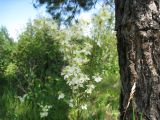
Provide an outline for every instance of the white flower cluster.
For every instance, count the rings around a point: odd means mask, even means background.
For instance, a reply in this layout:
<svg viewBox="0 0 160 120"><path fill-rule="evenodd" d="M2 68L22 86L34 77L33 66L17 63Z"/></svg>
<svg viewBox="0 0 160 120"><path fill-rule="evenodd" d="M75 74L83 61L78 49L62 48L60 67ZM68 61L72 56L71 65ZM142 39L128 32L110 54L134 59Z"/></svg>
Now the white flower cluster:
<svg viewBox="0 0 160 120"><path fill-rule="evenodd" d="M81 109L83 110L87 110L87 104L83 104L82 106L81 104Z"/></svg>
<svg viewBox="0 0 160 120"><path fill-rule="evenodd" d="M74 35L69 34L69 31L67 34L68 37L63 41L61 43L63 47L62 46L61 52L63 52L64 56L64 61L65 59L68 63L68 65L63 68L61 75L63 75L64 79L65 79L67 84L69 85L72 90L73 95L71 99L70 99L68 103L70 107L75 107L79 109L86 110L87 110L87 104L85 104L77 103L77 96L83 96L83 94L89 95L92 94L92 93L95 88L95 83L97 83L101 81L102 79L99 75L99 74L92 76L91 75L89 71L87 73L86 71L84 72L85 67L88 67L87 63L89 63L91 59L95 59L90 57L91 53L92 55L93 47L93 41L88 40L90 39L77 38L77 36L77 34L75 38ZM66 96L61 92L59 92L58 100L59 98L59 100L64 98ZM101 41L98 41L96 42L98 46L101 46ZM77 41L80 40L80 43ZM80 36L80 35L78 36L79 38ZM85 95L84 96L85 98Z"/></svg>
<svg viewBox="0 0 160 120"><path fill-rule="evenodd" d="M46 106L40 105L41 108L40 117L43 118L48 116L48 111L53 107L50 105L44 105Z"/></svg>
<svg viewBox="0 0 160 120"><path fill-rule="evenodd" d="M64 79L68 79L73 76L77 76L76 75L81 72L81 70L78 66L74 65L70 66L69 64L68 66L66 66L63 70L61 74L64 76Z"/></svg>
<svg viewBox="0 0 160 120"><path fill-rule="evenodd" d="M91 84L90 85L86 85L87 87L87 89L85 91L86 93L91 94L95 87L95 85Z"/></svg>
<svg viewBox="0 0 160 120"><path fill-rule="evenodd" d="M83 48L84 49L79 50L75 50L74 49L73 54L78 55L82 54L87 55L91 55L91 49L94 47L92 45L86 42Z"/></svg>
<svg viewBox="0 0 160 120"><path fill-rule="evenodd" d="M64 79L68 80L67 81L67 84L73 88L74 90L80 88L78 87L83 87L85 82L89 81L90 80L88 76L86 74L82 73L81 68L80 70L79 66L71 65L73 66L69 66L65 67L62 73L63 76L64 74Z"/></svg>
<svg viewBox="0 0 160 120"><path fill-rule="evenodd" d="M101 44L101 40L97 40L96 42L99 47L101 47L102 43Z"/></svg>
<svg viewBox="0 0 160 120"><path fill-rule="evenodd" d="M99 82L101 82L102 78L100 76L97 75L92 77L94 80L94 81L98 83Z"/></svg>
<svg viewBox="0 0 160 120"><path fill-rule="evenodd" d="M80 65L81 65L88 62L89 60L87 58L75 57L74 59L73 57L73 62L75 62Z"/></svg>
<svg viewBox="0 0 160 120"><path fill-rule="evenodd" d="M84 87L84 84L88 81L90 80L87 74L83 73L81 69L82 66L89 62L89 58L88 60L87 55L91 55L91 51L93 47L88 41L82 41L84 42L83 45L78 44L70 39L73 38L69 35L68 39L65 40L65 42L63 42L64 47L63 50L65 57L64 55L64 59L68 60L69 61L69 65L64 68L62 72L62 76L63 75L65 80L67 80L67 84L74 90L79 88L80 87Z"/></svg>
<svg viewBox="0 0 160 120"><path fill-rule="evenodd" d="M78 54L91 55L91 52L85 49L81 49L83 50L77 50L73 51L73 54L77 55Z"/></svg>
<svg viewBox="0 0 160 120"><path fill-rule="evenodd" d="M74 105L73 101L74 103L74 100L72 99L70 99L69 104L70 107L73 107Z"/></svg>
<svg viewBox="0 0 160 120"><path fill-rule="evenodd" d="M17 96L16 98L20 98L19 99L22 104L26 99L28 96L29 98L28 94L24 94L21 98L21 96Z"/></svg>
<svg viewBox="0 0 160 120"><path fill-rule="evenodd" d="M59 93L58 100L63 99L65 97L64 93L60 92Z"/></svg>

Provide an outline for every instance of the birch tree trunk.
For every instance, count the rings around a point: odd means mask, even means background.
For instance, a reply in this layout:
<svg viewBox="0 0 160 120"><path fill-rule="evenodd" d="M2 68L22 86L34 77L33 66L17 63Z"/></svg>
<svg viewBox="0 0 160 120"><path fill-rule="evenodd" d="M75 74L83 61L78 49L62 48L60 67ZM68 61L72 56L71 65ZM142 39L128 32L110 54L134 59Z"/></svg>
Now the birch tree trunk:
<svg viewBox="0 0 160 120"><path fill-rule="evenodd" d="M116 26L118 45L119 62L122 88L121 86L120 105L120 120L132 120L134 116L138 120L160 120L160 7L160 0L115 0L116 10Z"/></svg>

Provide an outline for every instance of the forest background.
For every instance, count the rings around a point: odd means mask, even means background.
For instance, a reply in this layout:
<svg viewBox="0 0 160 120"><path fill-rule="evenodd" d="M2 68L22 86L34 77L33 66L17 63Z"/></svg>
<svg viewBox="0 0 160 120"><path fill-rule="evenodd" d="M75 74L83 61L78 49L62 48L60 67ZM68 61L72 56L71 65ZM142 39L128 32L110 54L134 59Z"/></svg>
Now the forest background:
<svg viewBox="0 0 160 120"><path fill-rule="evenodd" d="M48 120L105 120L103 119L112 120L116 120L118 116L119 92L120 87L119 78L119 73L118 60L116 46L116 39L114 29L114 14L109 6L105 5L100 8L98 12L94 14L90 20L85 20L81 19L69 26L60 28L58 22L46 17L40 16L33 20L28 21L28 22L19 35L17 41L11 38L6 28L2 26L0 29L0 119L5 120L37 120L41 119Z"/></svg>

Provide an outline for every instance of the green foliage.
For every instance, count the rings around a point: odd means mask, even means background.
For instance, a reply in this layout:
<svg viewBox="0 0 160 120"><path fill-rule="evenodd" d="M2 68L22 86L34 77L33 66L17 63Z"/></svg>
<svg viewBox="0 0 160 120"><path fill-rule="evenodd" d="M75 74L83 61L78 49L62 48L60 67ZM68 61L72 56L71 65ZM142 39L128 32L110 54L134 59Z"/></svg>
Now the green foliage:
<svg viewBox="0 0 160 120"><path fill-rule="evenodd" d="M9 36L6 28L5 27L1 27L0 30L0 78L3 78L3 75L4 71L8 64L10 60L10 57L9 56L11 55L11 51L13 46L13 42L11 38ZM2 79L0 82L3 82Z"/></svg>
<svg viewBox="0 0 160 120"><path fill-rule="evenodd" d="M67 81L67 84L71 87L72 91L71 101L71 110L70 119L103 119L106 117L106 113L109 112L112 118L116 119L118 114L118 106L119 84L117 81L119 78L118 70L117 53L116 48L115 50L116 44L115 34L112 30L113 22L109 22L112 17L110 14L103 10L107 9L104 7L100 12L100 14L96 15L91 22L92 23L86 23L85 21L80 22L74 26L70 27L70 29L67 29L67 34L64 36L68 39L61 41L65 59L68 61L68 65L63 69L62 74ZM83 24L83 27L89 26L89 24L92 26L91 37L85 37L82 31L85 30L81 27ZM99 105L95 104L96 103L100 103ZM101 80L102 78L102 82L100 82Z"/></svg>
<svg viewBox="0 0 160 120"><path fill-rule="evenodd" d="M7 30L5 27L1 27L0 30L0 108L4 108L3 107L2 95L4 94L4 89L7 83L4 73L5 73L5 70L11 61L12 61L10 57L11 56L11 52L13 48L14 44L12 40L13 39L9 37ZM4 115L3 114L3 109L0 109L0 116Z"/></svg>
<svg viewBox="0 0 160 120"><path fill-rule="evenodd" d="M46 18L40 18L28 23L26 27L19 37L18 43L14 43L5 36L8 36L7 32L2 32L1 39L1 52L4 57L0 56L5 64L1 64L0 69L0 74L4 77L0 79L6 83L2 84L3 88L3 92L1 93L0 104L1 109L0 110L0 119L17 120L44 120L94 120L117 119L118 112L119 85L118 80L119 78L116 45L115 34L112 29L114 24L112 15L105 11L107 8L103 7L99 12L99 14L95 15L91 21L87 22L82 20L78 23L67 28L62 29L58 29L58 25L50 19ZM89 27L90 26L91 30L87 35L84 27Z"/></svg>
<svg viewBox="0 0 160 120"><path fill-rule="evenodd" d="M92 53L92 57L89 69L87 70L93 73L95 72L96 73L101 74L102 78L103 78L102 82L98 83L96 87L95 91L91 96L91 100L90 104L91 108L90 107L89 111L92 116L92 118L91 115L88 117L91 119L97 118L98 119L107 119L107 117L112 116L111 118L113 119L117 119L118 113L118 109L119 89L119 84L117 80L119 79L118 66L118 60L116 48L116 42L115 33L114 33L112 28L113 28L114 21L110 19L113 19L112 15L111 15L105 10L108 9L104 6L97 15L93 18L93 22L91 22L93 25L93 31L92 36L94 41L93 45L94 45ZM99 103L94 106L92 106L96 103ZM111 20L112 22L109 21Z"/></svg>
<svg viewBox="0 0 160 120"><path fill-rule="evenodd" d="M5 70L5 76L10 80L8 86L10 88L9 93L12 89L11 96L12 106L16 106L19 108L18 112L16 107L11 108L12 112L7 113L14 117L13 115L16 114L18 115L18 119L23 119L27 118L34 119L40 119L40 117L44 117L48 119L52 119L67 118L68 106L64 100L58 100L58 92L63 91L69 93L69 89L65 83L61 75L61 70L65 62L63 59L63 54L59 50L59 45L57 40L55 36L57 36L57 27L55 23L48 19L41 18L36 20L32 23L28 23L26 30L20 35L18 43L16 48L12 54L12 58L14 59L13 63L10 63ZM40 106L43 105L50 105L53 107L48 110L47 116L41 116L40 112L42 108ZM25 105L31 106L25 111ZM21 101L13 101L15 97ZM20 113L19 110L22 108L23 109ZM8 107L5 111L10 110ZM9 101L7 106L10 106ZM24 102L21 103L22 98ZM64 113L62 117L61 113ZM23 117L25 113L25 118ZM32 116L34 118L29 118ZM23 105L16 105L21 104Z"/></svg>

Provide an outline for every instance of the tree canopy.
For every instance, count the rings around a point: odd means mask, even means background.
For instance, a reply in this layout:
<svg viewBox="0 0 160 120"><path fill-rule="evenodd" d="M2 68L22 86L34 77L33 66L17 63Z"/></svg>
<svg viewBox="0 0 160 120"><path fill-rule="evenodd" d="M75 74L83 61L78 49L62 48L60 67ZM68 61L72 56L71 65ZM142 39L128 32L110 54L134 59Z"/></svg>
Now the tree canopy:
<svg viewBox="0 0 160 120"><path fill-rule="evenodd" d="M60 22L68 22L70 23L73 19L77 19L76 18L75 16L83 11L87 11L91 9L98 3L103 2L104 4L108 4L113 5L113 0L37 0L34 2L34 6L37 7L38 7L45 4L46 6L47 12L48 12L52 15L53 19L57 19L59 23Z"/></svg>

